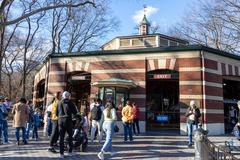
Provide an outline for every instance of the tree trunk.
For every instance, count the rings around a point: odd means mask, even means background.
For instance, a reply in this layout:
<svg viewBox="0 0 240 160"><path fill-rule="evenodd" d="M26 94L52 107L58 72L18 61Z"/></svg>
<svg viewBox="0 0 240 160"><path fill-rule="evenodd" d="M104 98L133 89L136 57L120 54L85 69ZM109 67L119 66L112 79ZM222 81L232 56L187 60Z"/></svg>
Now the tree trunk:
<svg viewBox="0 0 240 160"><path fill-rule="evenodd" d="M2 84L2 63L4 55L4 50L3 52L4 48L4 38L5 26L0 26L0 91L4 90L1 88L3 87ZM0 20L2 22L5 20L2 18ZM2 93L0 93L0 94L4 94Z"/></svg>
<svg viewBox="0 0 240 160"><path fill-rule="evenodd" d="M12 81L10 73L8 76L8 93L9 91L8 95L10 100L12 99Z"/></svg>
<svg viewBox="0 0 240 160"><path fill-rule="evenodd" d="M24 57L23 64L24 62L23 67L23 79L22 88L23 86L22 91L22 97L25 97L26 93L25 95L26 89L26 52L24 52Z"/></svg>

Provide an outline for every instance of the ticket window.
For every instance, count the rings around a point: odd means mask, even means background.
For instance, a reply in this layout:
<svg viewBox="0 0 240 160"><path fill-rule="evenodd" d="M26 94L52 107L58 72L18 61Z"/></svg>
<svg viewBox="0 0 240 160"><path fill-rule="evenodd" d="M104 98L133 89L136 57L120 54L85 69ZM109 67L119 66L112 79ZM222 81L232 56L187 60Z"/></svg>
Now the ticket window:
<svg viewBox="0 0 240 160"><path fill-rule="evenodd" d="M129 96L128 90L126 88L114 87L101 87L99 90L99 98L103 100L103 104L106 104L107 101L112 101L118 110L119 112L124 107Z"/></svg>

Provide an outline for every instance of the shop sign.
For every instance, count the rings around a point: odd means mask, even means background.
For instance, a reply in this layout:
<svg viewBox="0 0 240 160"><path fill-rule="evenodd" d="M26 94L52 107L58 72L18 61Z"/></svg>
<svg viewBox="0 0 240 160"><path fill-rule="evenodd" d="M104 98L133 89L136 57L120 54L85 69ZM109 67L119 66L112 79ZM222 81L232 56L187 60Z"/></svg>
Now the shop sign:
<svg viewBox="0 0 240 160"><path fill-rule="evenodd" d="M161 122L168 122L169 120L169 116L167 115L157 115L156 117L156 121Z"/></svg>
<svg viewBox="0 0 240 160"><path fill-rule="evenodd" d="M86 77L84 76L72 76L72 78L70 79L75 80L86 80Z"/></svg>
<svg viewBox="0 0 240 160"><path fill-rule="evenodd" d="M172 77L172 75L170 74L154 74L153 77L153 79L171 79Z"/></svg>

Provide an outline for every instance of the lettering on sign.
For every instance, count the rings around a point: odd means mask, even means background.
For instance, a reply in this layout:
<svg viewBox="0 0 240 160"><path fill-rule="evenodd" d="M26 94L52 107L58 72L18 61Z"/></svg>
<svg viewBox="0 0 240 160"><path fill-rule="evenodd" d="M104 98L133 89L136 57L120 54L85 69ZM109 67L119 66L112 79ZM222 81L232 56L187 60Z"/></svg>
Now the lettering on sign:
<svg viewBox="0 0 240 160"><path fill-rule="evenodd" d="M72 80L86 80L86 77L84 76L72 76Z"/></svg>
<svg viewBox="0 0 240 160"><path fill-rule="evenodd" d="M172 78L171 74L154 74L153 77L153 79L171 79Z"/></svg>

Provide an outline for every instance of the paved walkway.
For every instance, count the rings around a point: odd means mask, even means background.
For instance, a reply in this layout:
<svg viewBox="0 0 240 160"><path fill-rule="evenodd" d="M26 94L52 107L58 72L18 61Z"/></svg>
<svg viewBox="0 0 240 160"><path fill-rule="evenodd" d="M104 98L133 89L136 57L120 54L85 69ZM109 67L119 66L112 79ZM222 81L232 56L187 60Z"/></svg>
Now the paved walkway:
<svg viewBox="0 0 240 160"><path fill-rule="evenodd" d="M168 160L172 159L177 160L177 159L186 160L190 160L194 155L194 150L187 148L186 144L187 144L185 136L177 136L169 135L171 136L151 135L143 135L135 136L134 143L123 143L123 139L122 135L115 135L113 140L113 144L114 150L118 153L113 157L109 156L111 155L106 155L106 159L117 160L130 160L134 159L151 160ZM10 127L9 129L9 133L11 144L5 145L0 145L0 160L39 160L58 159L59 154L54 154L47 151L48 145L48 140L43 138L38 141L30 140L27 145L23 145L17 146L14 134L14 129ZM75 150L76 155L72 157L65 158L73 160L75 159L88 160L97 160L97 153L101 150L101 145L96 144L89 145L86 152L80 152L77 150ZM42 135L41 131L38 135Z"/></svg>
<svg viewBox="0 0 240 160"><path fill-rule="evenodd" d="M194 156L194 149L187 148L186 136L178 136L170 135L166 136L162 135L144 135L136 136L133 143L123 143L123 139L122 135L116 135L114 138L113 147L117 153L114 157L110 157L110 155L106 155L106 159L117 160L131 160L135 159L140 160L192 160ZM10 141L14 143L6 145L0 145L0 160L39 160L58 159L59 154L54 154L47 151L48 145L48 140L43 138L38 141L30 140L27 145L23 145L17 146L15 143L14 130L10 127ZM93 144L94 145L89 145L86 152L80 152L75 150L76 155L72 157L67 157L65 158L73 160L77 159L86 160L97 160L97 153L101 150L101 145ZM211 137L211 140L219 144L230 138L225 136L220 136L216 137ZM41 135L43 133L38 133Z"/></svg>

